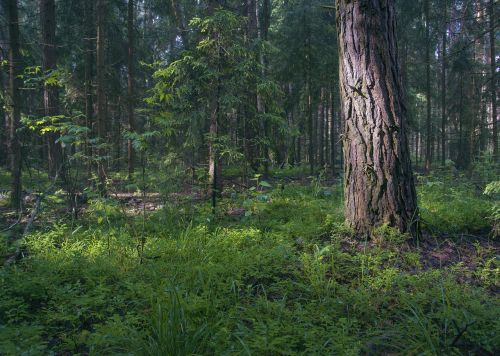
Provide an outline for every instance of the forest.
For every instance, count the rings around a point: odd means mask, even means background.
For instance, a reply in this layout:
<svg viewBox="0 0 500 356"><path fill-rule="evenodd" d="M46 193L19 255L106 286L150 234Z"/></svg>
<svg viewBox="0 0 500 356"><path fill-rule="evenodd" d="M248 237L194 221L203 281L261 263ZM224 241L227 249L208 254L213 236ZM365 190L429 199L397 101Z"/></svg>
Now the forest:
<svg viewBox="0 0 500 356"><path fill-rule="evenodd" d="M497 102L499 77L500 4L495 0L0 0L0 355L500 355L500 176Z"/></svg>

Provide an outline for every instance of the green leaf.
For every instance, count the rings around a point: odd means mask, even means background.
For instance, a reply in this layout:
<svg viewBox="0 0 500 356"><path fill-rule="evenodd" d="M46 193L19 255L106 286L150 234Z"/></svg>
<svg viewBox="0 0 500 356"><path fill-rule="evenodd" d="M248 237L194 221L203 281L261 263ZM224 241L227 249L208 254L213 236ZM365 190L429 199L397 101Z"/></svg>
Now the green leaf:
<svg viewBox="0 0 500 356"><path fill-rule="evenodd" d="M272 185L270 184L266 181L261 181L259 184L260 186L268 188L272 188Z"/></svg>

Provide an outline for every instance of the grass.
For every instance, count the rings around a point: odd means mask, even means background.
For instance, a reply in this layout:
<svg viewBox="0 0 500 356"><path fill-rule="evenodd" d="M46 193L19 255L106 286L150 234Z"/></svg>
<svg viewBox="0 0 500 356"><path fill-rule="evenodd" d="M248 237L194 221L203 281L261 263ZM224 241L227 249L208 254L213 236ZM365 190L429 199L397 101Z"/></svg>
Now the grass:
<svg viewBox="0 0 500 356"><path fill-rule="evenodd" d="M143 233L141 217L125 217L116 203L94 203L77 225L62 221L55 225L41 227L24 241L25 258L20 263L0 269L0 350L4 355L85 354L194 355L199 354L269 355L380 354L390 353L435 355L448 354L493 354L500 349L500 304L497 295L499 266L494 241L476 245L470 257L476 262L465 268L461 260L443 266L426 264L426 251L407 245L406 238L387 227L380 228L377 233L383 243L358 241L343 224L341 187L303 186L289 184L283 189L244 192L222 200L215 216L207 203L179 203L148 214ZM451 236L465 229L469 232L486 232L491 201L466 186L455 187L425 182L420 185L419 194L424 220L436 230ZM141 264L137 247L144 233L145 242ZM244 207L245 213L237 216L227 213L237 207ZM461 196L467 200L467 209L463 210Z"/></svg>
<svg viewBox="0 0 500 356"><path fill-rule="evenodd" d="M484 233L491 229L491 222L487 218L494 204L494 200L487 197L475 186L466 182L461 182L457 184L449 179L429 178L423 178L421 181L418 191L422 219L429 229L441 234L445 233L449 234L470 233Z"/></svg>

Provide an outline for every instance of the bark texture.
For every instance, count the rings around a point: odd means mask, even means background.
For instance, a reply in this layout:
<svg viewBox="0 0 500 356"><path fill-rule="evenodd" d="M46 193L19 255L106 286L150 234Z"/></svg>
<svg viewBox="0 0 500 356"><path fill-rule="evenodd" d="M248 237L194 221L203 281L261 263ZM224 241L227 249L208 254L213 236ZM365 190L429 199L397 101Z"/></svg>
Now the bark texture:
<svg viewBox="0 0 500 356"><path fill-rule="evenodd" d="M340 86L345 126L344 141L344 169L346 217L347 221L358 233L369 234L373 228L386 223L404 232L415 232L415 223L417 219L417 202L406 133L405 110L397 56L397 49L395 39L395 17L394 0L338 0L337 5L337 24L340 52Z"/></svg>

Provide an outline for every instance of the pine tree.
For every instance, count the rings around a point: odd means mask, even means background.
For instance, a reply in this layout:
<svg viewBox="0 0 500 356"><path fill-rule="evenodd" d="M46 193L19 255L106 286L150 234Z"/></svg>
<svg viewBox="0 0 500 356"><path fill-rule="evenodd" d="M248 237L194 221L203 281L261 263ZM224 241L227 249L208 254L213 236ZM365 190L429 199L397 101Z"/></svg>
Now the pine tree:
<svg viewBox="0 0 500 356"><path fill-rule="evenodd" d="M392 226L403 232L409 231L414 232L417 215L416 195L406 134L406 117L395 40L395 14L394 1L374 2L355 2L344 0L338 0L337 5L337 27L340 51L340 73L342 104L342 111L345 121L344 176L346 204L346 217L349 224L359 233L369 233L375 227L385 224Z"/></svg>

